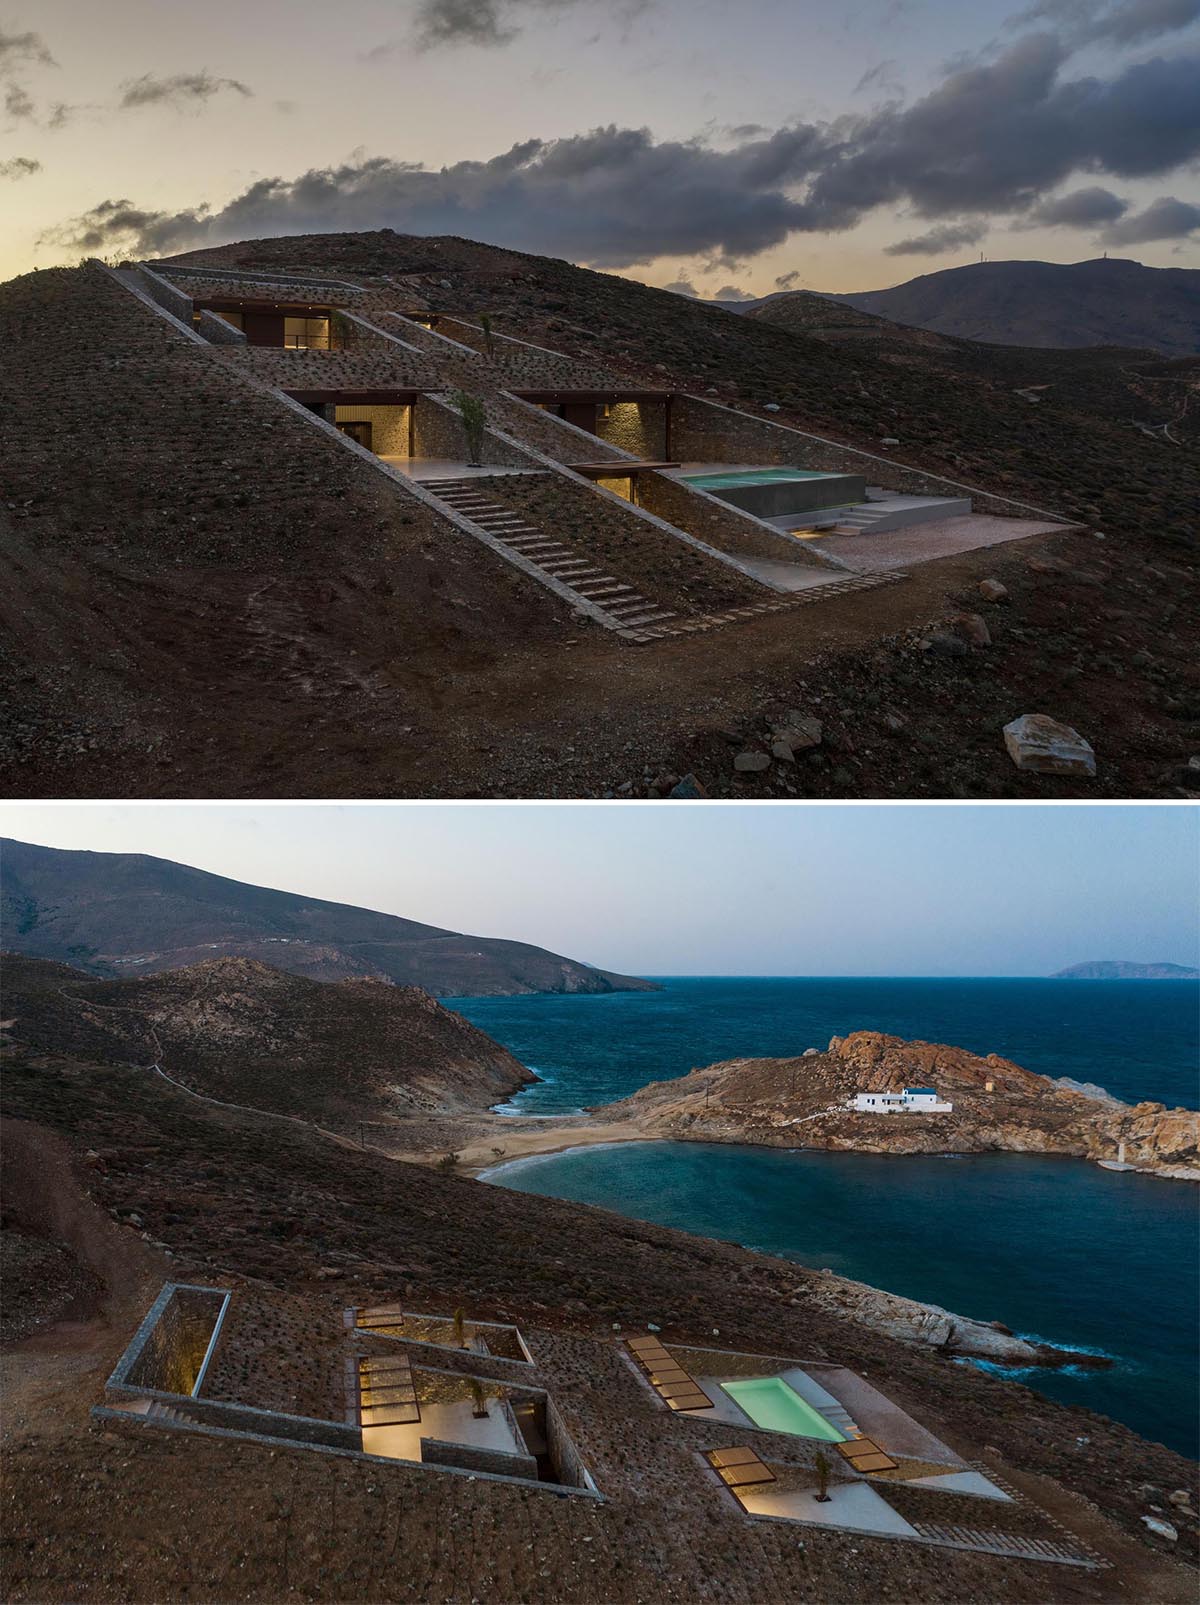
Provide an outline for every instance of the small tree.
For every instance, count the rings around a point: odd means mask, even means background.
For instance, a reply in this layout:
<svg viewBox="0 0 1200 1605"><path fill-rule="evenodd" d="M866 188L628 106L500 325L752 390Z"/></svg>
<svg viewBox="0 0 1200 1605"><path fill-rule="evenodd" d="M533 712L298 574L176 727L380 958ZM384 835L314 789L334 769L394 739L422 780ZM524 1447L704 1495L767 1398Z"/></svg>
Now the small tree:
<svg viewBox="0 0 1200 1605"><path fill-rule="evenodd" d="M818 1483L817 1502L830 1502L828 1491L831 1470L829 1461L823 1452L818 1450L815 1456L815 1466Z"/></svg>
<svg viewBox="0 0 1200 1605"><path fill-rule="evenodd" d="M486 1393L482 1384L477 1377L469 1377L468 1381L473 1401L473 1417L482 1418L489 1416Z"/></svg>
<svg viewBox="0 0 1200 1605"><path fill-rule="evenodd" d="M483 335L486 354L490 358L494 357L494 342L490 317L484 313L479 320Z"/></svg>
<svg viewBox="0 0 1200 1605"><path fill-rule="evenodd" d="M454 392L451 399L459 413L464 427L469 466L481 466L484 435L486 424L486 413L483 401L477 396L459 390Z"/></svg>
<svg viewBox="0 0 1200 1605"><path fill-rule="evenodd" d="M444 1173L449 1173L456 1169L460 1162L460 1155L456 1152L452 1152L445 1153L437 1162L437 1168Z"/></svg>
<svg viewBox="0 0 1200 1605"><path fill-rule="evenodd" d="M503 1146L493 1146L491 1150L492 1154L497 1158L502 1157L506 1151Z"/></svg>
<svg viewBox="0 0 1200 1605"><path fill-rule="evenodd" d="M468 1347L465 1326L465 1311L460 1307L455 1310L453 1317L453 1327L455 1339L459 1347L464 1350Z"/></svg>

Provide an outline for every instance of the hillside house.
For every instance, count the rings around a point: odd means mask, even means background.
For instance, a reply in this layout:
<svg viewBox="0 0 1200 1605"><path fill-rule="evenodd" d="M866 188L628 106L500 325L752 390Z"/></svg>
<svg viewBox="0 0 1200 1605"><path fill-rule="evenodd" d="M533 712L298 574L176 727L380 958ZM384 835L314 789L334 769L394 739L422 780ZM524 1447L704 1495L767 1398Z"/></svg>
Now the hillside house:
<svg viewBox="0 0 1200 1605"><path fill-rule="evenodd" d="M859 1091L850 1103L851 1111L883 1113L952 1112L953 1102L940 1100L935 1088L922 1087L918 1088L906 1088L901 1091Z"/></svg>

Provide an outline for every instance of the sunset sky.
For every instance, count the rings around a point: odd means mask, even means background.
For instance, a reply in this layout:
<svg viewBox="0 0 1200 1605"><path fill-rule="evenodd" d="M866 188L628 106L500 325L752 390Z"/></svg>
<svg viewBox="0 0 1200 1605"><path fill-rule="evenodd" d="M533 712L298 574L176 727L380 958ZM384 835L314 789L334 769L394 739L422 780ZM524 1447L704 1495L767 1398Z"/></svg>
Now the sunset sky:
<svg viewBox="0 0 1200 1605"><path fill-rule="evenodd" d="M980 256L1075 261L1109 252L1165 267L1200 263L1200 0L846 0L846 4L751 0L367 0L342 8L296 0L211 0L203 9L169 0L14 0L0 12L0 277L93 254L150 256L264 234L388 227L409 233L456 233L700 292L876 288Z"/></svg>
<svg viewBox="0 0 1200 1605"><path fill-rule="evenodd" d="M1042 975L1078 962L1106 958L1196 965L1200 943L1200 817L1193 808L1164 806L713 805L487 805L28 804L0 803L0 834L40 845L90 851L147 853L251 883L371 908L474 934L523 940L608 968L648 974Z"/></svg>

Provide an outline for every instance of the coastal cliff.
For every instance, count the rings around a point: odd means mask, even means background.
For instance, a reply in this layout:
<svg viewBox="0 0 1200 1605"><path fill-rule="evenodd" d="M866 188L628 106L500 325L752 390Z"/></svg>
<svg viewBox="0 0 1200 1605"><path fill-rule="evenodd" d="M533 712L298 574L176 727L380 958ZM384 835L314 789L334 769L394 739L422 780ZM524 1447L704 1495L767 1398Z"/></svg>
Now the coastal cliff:
<svg viewBox="0 0 1200 1605"><path fill-rule="evenodd" d="M1129 1166L1166 1177L1200 1180L1200 1114L1151 1102L1127 1106L1097 1086L1043 1076L993 1054L980 1057L960 1048L862 1031L832 1039L825 1051L810 1049L799 1057L733 1060L700 1069L674 1081L651 1083L626 1100L604 1107L604 1119L630 1121L648 1136L697 1141L715 1141L902 1154L1002 1151L1058 1154ZM953 1104L951 1112L852 1112L847 1106L858 1092L897 1092L908 1086L936 1087L940 1098Z"/></svg>

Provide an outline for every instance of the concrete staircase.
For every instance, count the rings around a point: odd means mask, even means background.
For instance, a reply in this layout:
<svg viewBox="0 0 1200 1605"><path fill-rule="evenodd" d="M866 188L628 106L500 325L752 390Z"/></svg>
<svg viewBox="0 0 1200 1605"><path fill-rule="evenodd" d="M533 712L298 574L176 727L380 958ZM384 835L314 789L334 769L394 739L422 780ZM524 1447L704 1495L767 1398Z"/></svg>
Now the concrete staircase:
<svg viewBox="0 0 1200 1605"><path fill-rule="evenodd" d="M632 587L607 573L560 541L543 533L469 478L423 479L421 487L562 585L601 612L608 626L636 639L651 639L661 626L678 617L673 611L648 600Z"/></svg>
<svg viewBox="0 0 1200 1605"><path fill-rule="evenodd" d="M875 533L969 514L973 508L969 498L944 498L901 496L879 487L868 487L869 500L838 512L832 534Z"/></svg>
<svg viewBox="0 0 1200 1605"><path fill-rule="evenodd" d="M198 1425L195 1418L178 1406L169 1405L157 1400L152 1400L146 1412L146 1419L175 1425L188 1426Z"/></svg>
<svg viewBox="0 0 1200 1605"><path fill-rule="evenodd" d="M915 1522L913 1527L923 1538L948 1546L1016 1558L1031 1559L1092 1568L1096 1567L1097 1561L1078 1547L1059 1541L991 1530L977 1530L950 1524Z"/></svg>

